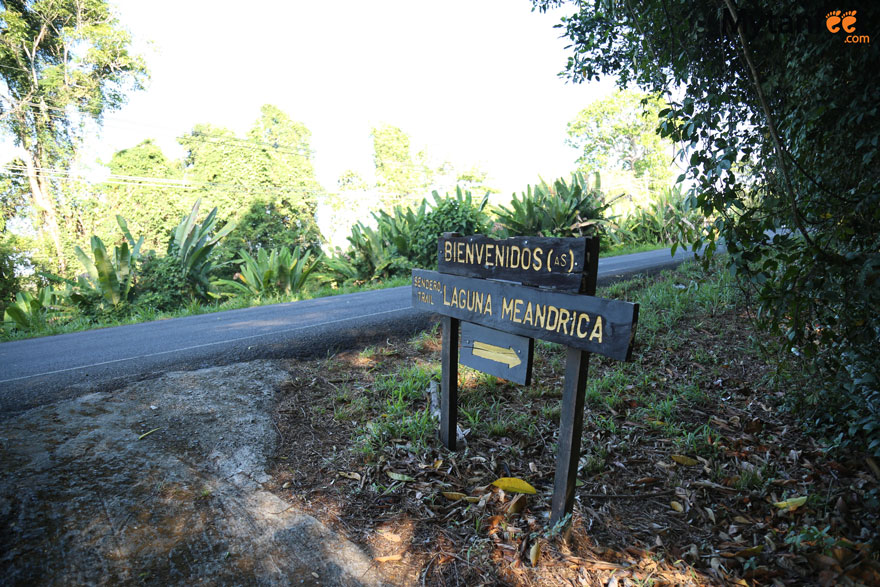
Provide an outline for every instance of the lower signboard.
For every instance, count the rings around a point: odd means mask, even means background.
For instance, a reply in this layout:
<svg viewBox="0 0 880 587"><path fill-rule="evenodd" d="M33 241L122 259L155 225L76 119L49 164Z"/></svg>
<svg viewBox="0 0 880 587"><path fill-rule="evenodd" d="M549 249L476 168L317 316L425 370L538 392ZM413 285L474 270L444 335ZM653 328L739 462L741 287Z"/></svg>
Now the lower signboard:
<svg viewBox="0 0 880 587"><path fill-rule="evenodd" d="M490 327L505 332L546 340L620 360L630 360L638 316L639 304L584 295L565 293L505 282L470 278L414 268L412 292L413 307Z"/></svg>
<svg viewBox="0 0 880 587"><path fill-rule="evenodd" d="M464 365L518 384L530 385L534 348L533 339L500 331L468 322L462 322L460 331L461 343L459 355L459 362Z"/></svg>

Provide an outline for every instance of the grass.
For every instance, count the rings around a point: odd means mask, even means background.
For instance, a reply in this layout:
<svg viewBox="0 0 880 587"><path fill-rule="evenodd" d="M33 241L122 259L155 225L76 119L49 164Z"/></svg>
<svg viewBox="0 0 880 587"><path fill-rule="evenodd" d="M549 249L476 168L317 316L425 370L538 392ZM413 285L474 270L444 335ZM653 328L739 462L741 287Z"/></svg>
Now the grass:
<svg viewBox="0 0 880 587"><path fill-rule="evenodd" d="M858 457L822 466L830 456L785 413L774 409L783 402L777 385L803 386L795 376L770 388L766 382L772 369L751 345L746 305L729 273L686 264L674 271L601 289L601 297L638 301L641 305L634 363L622 363L595 356L591 358L577 486L578 500L571 529L574 540L558 547L546 527L552 492L565 352L560 345L536 341L532 386L521 386L465 368L459 370L459 426L466 436L455 453L441 447L427 389L439 379L440 337L436 327L405 342L392 342L318 363L295 362L295 372L311 383L289 393L297 408L277 423L287 443L280 450L276 475L299 479L316 516L330 511L339 524L379 556L399 553L370 540L379 526L399 524L413 534L400 573L393 582L401 584L579 584L578 570L599 557L607 567L591 569L596 583L607 583L612 573L624 568L634 584L733 583L756 570L795 583L811 568L798 549L819 550L813 543L832 513L837 521L824 535L845 545L837 554L855 569L861 560L876 559L865 538L878 524L877 483ZM512 496L491 489L497 477L520 477L538 489L520 514L506 512ZM811 498L797 513L781 512L772 503L801 494ZM532 567L527 558L530 537L544 536L540 565ZM338 471L356 472L360 480L328 482ZM333 430L319 445L309 446L307 438ZM302 457L306 454L328 454L334 446L332 461ZM749 551L769 536L775 547ZM445 497L443 492L468 495L472 502ZM714 556L723 564L723 576L712 566ZM412 481L395 481L389 472L410 477Z"/></svg>

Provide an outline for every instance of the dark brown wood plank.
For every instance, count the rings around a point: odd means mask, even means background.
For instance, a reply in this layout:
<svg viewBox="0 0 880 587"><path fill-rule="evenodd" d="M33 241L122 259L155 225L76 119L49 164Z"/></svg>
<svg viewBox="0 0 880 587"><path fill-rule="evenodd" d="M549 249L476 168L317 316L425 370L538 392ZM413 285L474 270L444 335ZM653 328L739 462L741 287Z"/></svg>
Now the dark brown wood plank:
<svg viewBox="0 0 880 587"><path fill-rule="evenodd" d="M497 240L483 235L463 236L453 236L446 232L438 239L438 272L468 277L498 279L564 291L586 293L591 283L594 293L597 271L598 237L571 238L519 237Z"/></svg>
<svg viewBox="0 0 880 587"><path fill-rule="evenodd" d="M457 437L458 363L459 330L460 326L459 320L451 317L443 317L442 322L441 380L441 409L440 438L442 443L450 450L455 450Z"/></svg>
<svg viewBox="0 0 880 587"><path fill-rule="evenodd" d="M476 279L417 269L413 273L412 299L414 307L479 324L505 332L551 341L619 360L630 360L638 316L638 304L550 290L490 280Z"/></svg>
<svg viewBox="0 0 880 587"><path fill-rule="evenodd" d="M551 507L551 526L559 522L568 514L572 512L575 492L583 425L585 393L590 353L568 347L567 352L564 388L561 406L560 426L556 469Z"/></svg>

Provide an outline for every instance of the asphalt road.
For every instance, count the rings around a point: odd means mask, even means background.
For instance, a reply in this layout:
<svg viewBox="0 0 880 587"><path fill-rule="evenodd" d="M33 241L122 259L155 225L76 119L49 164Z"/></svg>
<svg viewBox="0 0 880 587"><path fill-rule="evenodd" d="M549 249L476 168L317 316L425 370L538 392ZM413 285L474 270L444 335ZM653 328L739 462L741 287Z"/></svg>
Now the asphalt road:
<svg viewBox="0 0 880 587"><path fill-rule="evenodd" d="M437 317L411 309L411 287L404 287L237 310L9 342L0 344L0 419L30 408L94 391L105 391L133 381L151 378L170 370L188 370L258 359L320 356L343 349L382 341L391 336L409 335L428 326ZM640 273L653 273L676 265L693 254L680 251L673 258L667 249L600 259L598 271L600 285Z"/></svg>

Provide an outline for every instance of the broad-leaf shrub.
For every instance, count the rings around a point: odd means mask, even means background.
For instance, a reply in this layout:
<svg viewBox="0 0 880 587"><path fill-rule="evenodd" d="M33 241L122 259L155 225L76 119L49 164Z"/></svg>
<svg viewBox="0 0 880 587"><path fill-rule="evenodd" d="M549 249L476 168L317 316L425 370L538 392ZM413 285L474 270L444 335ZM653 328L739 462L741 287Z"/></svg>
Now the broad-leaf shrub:
<svg viewBox="0 0 880 587"><path fill-rule="evenodd" d="M167 249L167 255L178 259L180 274L186 278L193 295L203 300L207 300L216 297L211 280L211 273L216 267L211 254L220 241L234 229L234 223L228 223L215 232L215 226L217 222L217 207L213 208L209 214L200 222L198 222L200 199L195 202L190 213L182 219L176 228L172 230Z"/></svg>
<svg viewBox="0 0 880 587"><path fill-rule="evenodd" d="M445 232L456 232L464 235L481 234L487 232L489 227L489 220L485 210L488 199L488 193L479 202L475 202L470 191L463 191L457 186L455 197L441 197L435 190L432 194L435 201L434 205L412 232L413 252L408 256L415 267L436 268L438 257L438 236Z"/></svg>

